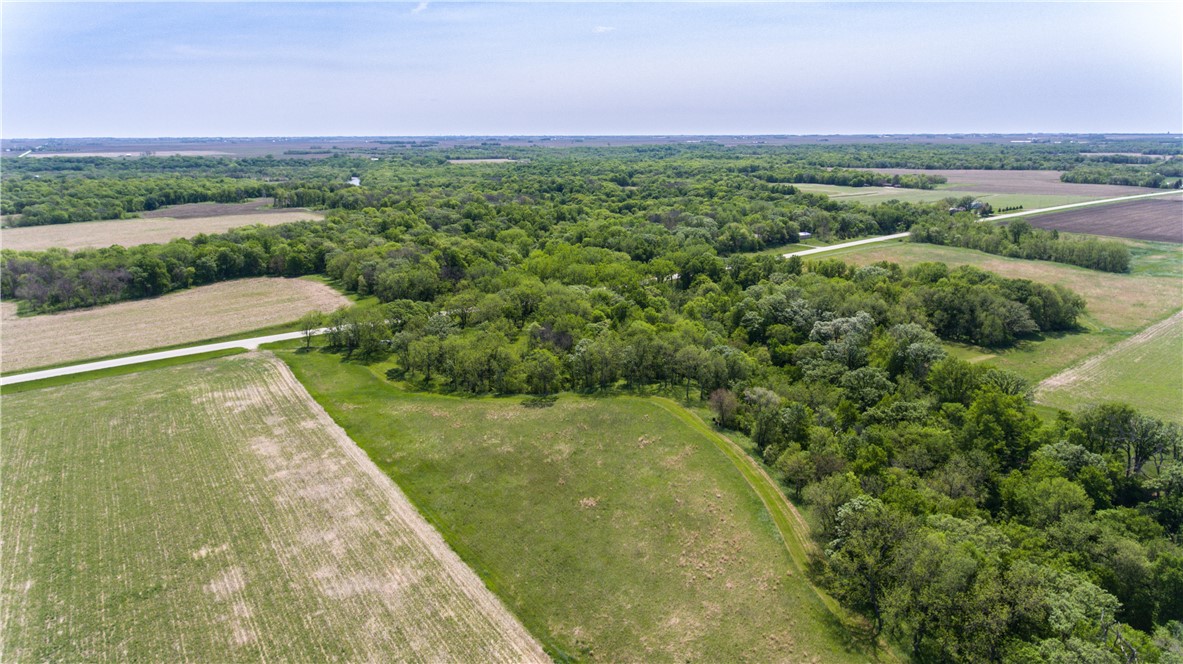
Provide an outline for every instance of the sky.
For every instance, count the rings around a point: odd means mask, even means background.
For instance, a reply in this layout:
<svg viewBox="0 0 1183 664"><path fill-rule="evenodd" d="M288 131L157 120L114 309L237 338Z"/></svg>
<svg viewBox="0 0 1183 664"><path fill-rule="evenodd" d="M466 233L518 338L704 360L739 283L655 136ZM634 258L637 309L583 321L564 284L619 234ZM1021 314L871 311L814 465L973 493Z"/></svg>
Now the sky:
<svg viewBox="0 0 1183 664"><path fill-rule="evenodd" d="M0 135L7 137L554 135L1118 132L1183 132L1183 3L997 2L993 3L609 2L138 3L11 2L2 1L2 101Z"/></svg>

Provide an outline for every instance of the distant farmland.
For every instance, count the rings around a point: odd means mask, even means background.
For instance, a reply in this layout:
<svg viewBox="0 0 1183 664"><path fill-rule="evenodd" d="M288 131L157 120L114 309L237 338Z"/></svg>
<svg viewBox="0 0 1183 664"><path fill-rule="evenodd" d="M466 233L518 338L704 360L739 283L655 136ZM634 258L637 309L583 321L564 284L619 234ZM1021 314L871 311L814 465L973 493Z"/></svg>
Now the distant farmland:
<svg viewBox="0 0 1183 664"><path fill-rule="evenodd" d="M1102 198L1153 192L1158 190L1140 187L1100 184L1065 183L1060 180L1061 171L1035 170L935 170L892 168L875 168L866 170L890 174L918 174L939 175L947 178L947 183L939 186L938 190L965 191L988 193L1035 194L1074 196L1090 198Z"/></svg>
<svg viewBox="0 0 1183 664"><path fill-rule="evenodd" d="M311 310L329 311L349 303L345 297L322 283L301 279L255 278L218 283L177 292L153 299L128 301L99 307L38 316L18 317L16 303L6 302L1 305L3 340L0 369L7 372L204 340L290 322Z"/></svg>
<svg viewBox="0 0 1183 664"><path fill-rule="evenodd" d="M1144 240L1183 243L1183 194L1179 197L1166 196L1077 209L1028 217L1028 221L1034 226L1068 232L1093 234Z"/></svg>
<svg viewBox="0 0 1183 664"><path fill-rule="evenodd" d="M540 646L423 519L398 488L370 462L277 361L255 354L5 396L0 467L8 481L0 498L0 549L5 564L0 569L0 661L162 661L185 662L293 661L547 661Z"/></svg>
<svg viewBox="0 0 1183 664"><path fill-rule="evenodd" d="M143 244L162 243L178 238L187 238L203 233L210 234L223 232L233 228L258 224L275 225L305 220L318 220L323 218L322 213L303 211L283 210L274 212L204 217L188 217L183 219L161 218L85 222L11 228L0 231L0 244L5 248L17 250L41 250L58 247L74 250L90 247L105 247L117 244L126 247Z"/></svg>

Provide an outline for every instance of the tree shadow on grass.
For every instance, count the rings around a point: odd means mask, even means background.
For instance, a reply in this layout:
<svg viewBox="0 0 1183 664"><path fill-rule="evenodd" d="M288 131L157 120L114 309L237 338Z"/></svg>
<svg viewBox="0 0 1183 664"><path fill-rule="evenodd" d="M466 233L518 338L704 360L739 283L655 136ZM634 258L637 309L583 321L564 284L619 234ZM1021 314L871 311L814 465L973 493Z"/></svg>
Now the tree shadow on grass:
<svg viewBox="0 0 1183 664"><path fill-rule="evenodd" d="M876 636L869 622L861 617L847 617L846 621L830 611L826 611L820 622L825 630L833 641L842 644L848 652L859 654L875 662L895 662L900 660L882 638Z"/></svg>

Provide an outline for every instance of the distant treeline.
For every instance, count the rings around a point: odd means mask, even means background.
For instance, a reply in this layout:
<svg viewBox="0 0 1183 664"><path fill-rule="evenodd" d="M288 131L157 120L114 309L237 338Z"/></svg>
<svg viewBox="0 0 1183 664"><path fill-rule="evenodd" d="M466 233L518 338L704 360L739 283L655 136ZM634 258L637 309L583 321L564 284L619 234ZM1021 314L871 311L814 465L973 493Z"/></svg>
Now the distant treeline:
<svg viewBox="0 0 1183 664"><path fill-rule="evenodd" d="M1005 226L977 222L966 215L956 215L945 219L930 218L911 227L910 241L971 248L993 254L1011 257L1059 262L1103 271L1121 273L1128 272L1130 267L1130 252L1122 242L1086 237L1064 237L1057 232L1039 229L1022 219L1012 221Z"/></svg>
<svg viewBox="0 0 1183 664"><path fill-rule="evenodd" d="M11 223L15 226L58 224L105 219L121 219L169 205L204 202L235 203L254 197L270 196L274 186L260 181L219 178L188 177L175 175L126 179L71 177L30 178L5 180L0 215L21 215Z"/></svg>
<svg viewBox="0 0 1183 664"><path fill-rule="evenodd" d="M1148 164L1145 157L1087 154L1083 150L1174 155L1183 152L1179 140L1116 141L1097 136L1066 143L936 145L923 143L764 145L725 146L713 143L561 148L485 144L442 148L428 144L400 145L378 156L337 154L322 159L258 157L248 158L178 156L119 159L96 157L61 157L34 159L6 159L0 185L1 214L11 215L42 204L19 223L26 224L116 218L144 210L134 200L155 192L123 190L120 180L156 180L167 176L242 181L277 187L280 206L389 207L413 193L429 189L457 192L513 189L518 196L595 193L610 184L635 192L623 194L632 198L662 197L691 179L701 184L703 176L730 190L745 188L724 174L754 177L766 183L765 191L791 195L778 183L808 182L854 186L894 186L925 189L944 182L942 177L927 174L894 176L851 169L862 168L973 169L1031 169L1067 171L1063 180L1160 187L1173 185L1183 174L1183 159L1170 159ZM447 163L448 158L516 158L517 163L458 167ZM154 194L159 201L190 199L163 191ZM350 177L360 177L362 187L346 187ZM225 200L229 193L204 200Z"/></svg>
<svg viewBox="0 0 1183 664"><path fill-rule="evenodd" d="M937 175L915 174L886 174L870 171L836 168L829 169L815 168L799 168L784 167L753 172L751 176L770 183L811 183L857 187L872 186L892 186L916 189L933 189L935 185L947 183L947 178Z"/></svg>
<svg viewBox="0 0 1183 664"><path fill-rule="evenodd" d="M1120 185L1159 188L1179 188L1183 179L1183 159L1175 159L1151 162L1132 162L1136 165L1123 165L1127 162L1093 163L1080 166L1061 174L1061 181L1075 183ZM1109 160L1108 156L1099 159Z"/></svg>

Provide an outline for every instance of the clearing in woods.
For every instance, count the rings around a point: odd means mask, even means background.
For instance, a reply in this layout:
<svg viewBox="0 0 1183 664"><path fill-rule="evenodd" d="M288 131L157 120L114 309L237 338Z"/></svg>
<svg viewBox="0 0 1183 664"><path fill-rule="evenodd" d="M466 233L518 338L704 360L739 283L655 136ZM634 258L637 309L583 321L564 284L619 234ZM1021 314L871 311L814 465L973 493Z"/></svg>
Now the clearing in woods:
<svg viewBox="0 0 1183 664"><path fill-rule="evenodd" d="M187 238L202 234L220 233L233 228L258 224L271 226L298 221L323 219L323 213L300 210L285 209L272 211L202 217L157 217L138 219L84 222L0 229L0 247L16 250L41 250L58 247L74 250L90 247L105 247L118 244L125 247L153 243L164 243L177 238Z"/></svg>
<svg viewBox="0 0 1183 664"><path fill-rule="evenodd" d="M973 196L977 199L989 203L996 209L1020 206L1030 209L1083 202L1100 198L1096 196L1056 194L983 192L975 190L953 190L941 188L927 190L889 187L855 187L835 185L805 183L792 185L799 190L810 193L824 194L838 201L847 202L854 202L871 205L893 200L904 202L921 203L941 201L951 197Z"/></svg>
<svg viewBox="0 0 1183 664"><path fill-rule="evenodd" d="M1043 381L1036 390L1036 402L1073 411L1081 405L1111 401L1131 403L1151 415L1183 424L1183 310L1173 316L1150 327L1145 330L1114 345L1078 364Z"/></svg>
<svg viewBox="0 0 1183 664"><path fill-rule="evenodd" d="M208 285L168 294L157 298L122 302L94 308L33 316L16 316L17 304L10 302L0 303L0 330L3 336L0 365L5 373L204 340L291 322L311 310L329 311L348 304L349 300L327 285L309 279L251 278Z"/></svg>
<svg viewBox="0 0 1183 664"><path fill-rule="evenodd" d="M538 644L408 502L397 486L382 474L310 398L282 363L258 353L3 396L5 421L0 467L9 479L0 500L3 514L0 628L0 661L547 661Z"/></svg>
<svg viewBox="0 0 1183 664"><path fill-rule="evenodd" d="M140 213L142 218L169 218L174 219L203 218L233 215L264 214L281 214L286 212L305 210L305 208L273 208L274 199L269 197L260 197L247 200L242 203L219 203L209 202L182 204L161 207L154 210Z"/></svg>
<svg viewBox="0 0 1183 664"><path fill-rule="evenodd" d="M1081 333L1048 335L1037 341L1023 341L1008 349L972 349L972 353L960 353L968 359L988 355L983 361L1018 372L1033 382L1038 382L1178 311L1182 303L1183 283L1175 270L1168 269L1163 265L1178 260L1178 249L1169 245L1138 244L1135 248L1132 274L1115 274L1051 262L1002 257L970 249L901 241L865 245L810 257L819 260L834 258L860 265L883 261L894 262L906 267L928 261L942 262L950 266L972 265L1006 277L1060 284L1078 293L1085 299L1087 311L1081 320L1084 329Z"/></svg>
<svg viewBox="0 0 1183 664"><path fill-rule="evenodd" d="M996 209L1020 206L1030 209L1075 203L1126 195L1150 193L1158 190L1147 188L1114 185L1065 183L1059 180L1060 171L960 170L862 169L889 174L924 174L945 176L949 182L927 190L891 187L854 187L808 183L792 185L803 191L825 194L837 200L862 203L871 205L891 200L907 202L935 202L951 197L972 196L990 204Z"/></svg>
<svg viewBox="0 0 1183 664"><path fill-rule="evenodd" d="M384 472L394 478L420 510L556 657L600 661L866 661L869 657L822 602L790 556L760 498L715 443L653 401L634 397L592 399L565 395L549 407L529 407L519 398L462 398L403 392L383 377L385 363L367 367L342 362L337 355L277 351L314 396Z"/></svg>
<svg viewBox="0 0 1183 664"><path fill-rule="evenodd" d="M936 169L932 170L897 168L873 168L868 170L889 174L920 174L945 176L948 183L938 186L938 190L964 191L970 192L1076 196L1088 198L1106 198L1160 191L1152 188L1119 185L1068 183L1060 180L1061 171L1039 170L978 170Z"/></svg>

